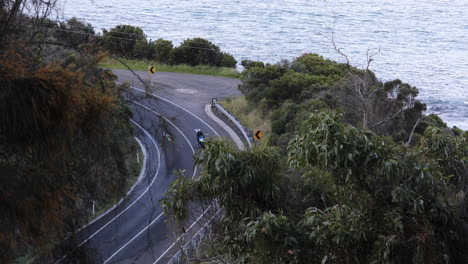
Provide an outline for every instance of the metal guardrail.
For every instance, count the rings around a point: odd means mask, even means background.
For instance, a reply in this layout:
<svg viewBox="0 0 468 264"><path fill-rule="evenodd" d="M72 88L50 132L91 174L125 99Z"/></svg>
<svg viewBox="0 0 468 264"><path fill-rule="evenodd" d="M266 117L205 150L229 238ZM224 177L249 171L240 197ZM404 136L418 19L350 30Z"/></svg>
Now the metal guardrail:
<svg viewBox="0 0 468 264"><path fill-rule="evenodd" d="M202 241L210 230L211 227L209 225L212 219L208 222L202 227L200 229L191 239L184 244L183 245L170 260L167 264L177 264L181 262L181 257L185 254L189 253L190 250L196 250L201 243Z"/></svg>
<svg viewBox="0 0 468 264"><path fill-rule="evenodd" d="M187 242L183 244L179 250L173 255L167 263L168 264L179 264L181 261L181 257L185 254L190 254L191 249L192 250L196 250L201 243L205 238L211 231L211 224L214 218L217 217L221 210L216 204L214 207L216 211L206 222L196 233L196 234L191 237Z"/></svg>
<svg viewBox="0 0 468 264"><path fill-rule="evenodd" d="M217 98L213 98L212 101L212 107L214 107L221 111L222 113L232 121L241 132L243 135L250 148L252 147L251 140L246 131L245 132L245 127L240 124L240 122L225 109L219 104L217 102Z"/></svg>

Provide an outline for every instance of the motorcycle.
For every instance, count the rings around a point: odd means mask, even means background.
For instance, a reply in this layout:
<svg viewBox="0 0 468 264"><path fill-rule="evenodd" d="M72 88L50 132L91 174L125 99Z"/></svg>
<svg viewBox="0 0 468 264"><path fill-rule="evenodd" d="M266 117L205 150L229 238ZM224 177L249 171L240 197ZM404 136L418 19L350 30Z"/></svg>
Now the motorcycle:
<svg viewBox="0 0 468 264"><path fill-rule="evenodd" d="M205 137L203 133L200 129L196 129L196 136L198 144L202 147L200 148L204 148L204 143Z"/></svg>

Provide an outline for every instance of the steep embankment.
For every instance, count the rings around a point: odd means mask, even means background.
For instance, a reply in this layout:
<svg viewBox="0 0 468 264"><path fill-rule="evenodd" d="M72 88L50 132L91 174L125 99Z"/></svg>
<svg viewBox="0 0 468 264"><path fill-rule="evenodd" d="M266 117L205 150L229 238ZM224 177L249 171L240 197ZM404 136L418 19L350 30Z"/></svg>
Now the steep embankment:
<svg viewBox="0 0 468 264"><path fill-rule="evenodd" d="M31 246L36 252L46 252L68 232L73 231L87 219L92 201L100 203L121 196L130 174L127 157L133 150L132 128L129 122L131 112L121 100L112 80L112 76L96 67L97 61L94 56L86 57L77 55L69 56L66 61L52 62L46 57L36 53L34 58L26 56L23 47L7 46L0 54L0 111L2 115L0 121L0 208L1 212L0 262L5 263L15 256L24 254ZM32 65L28 63L40 57L44 62Z"/></svg>

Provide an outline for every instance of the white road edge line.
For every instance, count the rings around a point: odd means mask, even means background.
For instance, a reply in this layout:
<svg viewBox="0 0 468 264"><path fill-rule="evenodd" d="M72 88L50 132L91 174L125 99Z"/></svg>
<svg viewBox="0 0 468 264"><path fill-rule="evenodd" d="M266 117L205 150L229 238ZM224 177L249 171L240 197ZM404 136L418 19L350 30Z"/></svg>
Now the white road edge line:
<svg viewBox="0 0 468 264"><path fill-rule="evenodd" d="M152 112L158 116L159 116L162 118L171 125L182 135L189 145L191 149L193 154L195 154L195 150L193 146L190 142L186 135L172 122L168 119L161 115L161 114L146 106L137 102L130 100L129 100L130 102L139 106L151 112ZM194 178L197 172L198 165L197 167L196 165L193 173L192 178Z"/></svg>
<svg viewBox="0 0 468 264"><path fill-rule="evenodd" d="M143 108L149 111L162 118L174 127L185 139L189 145L194 155L195 151L192 145L186 136L176 125L166 118L159 113L144 105L134 101L130 100L128 101ZM149 224L145 227L125 244L115 252L107 259L104 262L104 264L108 262L127 246L146 230L158 220L164 213L162 213L159 215ZM196 166L193 173L192 177L193 179L196 174L197 170L197 166Z"/></svg>
<svg viewBox="0 0 468 264"><path fill-rule="evenodd" d="M137 185L143 178L145 171L146 173L146 168L148 157L146 150L146 149L140 139L139 139L135 137L135 138L140 146L140 147L142 150L144 156L141 173L140 174L136 182L130 189L126 194L127 197L134 189L135 189ZM119 203L119 204L124 201L123 197Z"/></svg>
<svg viewBox="0 0 468 264"><path fill-rule="evenodd" d="M163 97L150 93L151 96L158 98L169 103L174 105L179 108L185 111L191 115L196 118L203 123L208 127L218 136L220 136L219 135L211 126L196 115L190 111L183 107ZM130 86L130 88L146 93L146 91L142 89L132 86ZM114 83L122 84L122 82L115 81L117 82Z"/></svg>
<svg viewBox="0 0 468 264"><path fill-rule="evenodd" d="M208 127L218 136L220 135L208 124L200 118L190 111L179 105L167 99L157 95L150 93L151 96L155 97L174 105L185 111L193 116L203 123ZM175 244L175 242L170 246L153 264L160 260ZM146 93L146 91L142 89L133 86L129 86L133 89ZM144 107L152 111L158 115L163 116L151 109L145 106ZM205 211L199 218L203 216L206 212L206 211ZM182 235L175 241L177 242L182 236ZM115 83L121 84L123 83L115 81L117 82ZM191 226L190 228L196 223L195 221ZM137 103L138 104L142 106L141 104ZM166 119L166 121L170 121L168 120ZM193 146L192 149L193 151ZM194 177L193 175L192 178Z"/></svg>
<svg viewBox="0 0 468 264"><path fill-rule="evenodd" d="M121 247L115 252L107 259L102 263L104 264L108 262L116 255L133 241L145 231L153 224L157 221L162 217L164 213L162 212L148 225L144 228L137 234L125 244Z"/></svg>
<svg viewBox="0 0 468 264"><path fill-rule="evenodd" d="M86 228L106 215L113 210L122 203L125 199L136 187L141 181L146 172L146 166L148 158L147 154L146 149L141 141L136 137L134 137L140 146L141 151L142 150L144 158L143 157L143 162L142 169L141 169L139 177L133 185L125 195L125 196L120 199L119 201L106 211L91 221L74 232L75 234L82 230Z"/></svg>
<svg viewBox="0 0 468 264"><path fill-rule="evenodd" d="M78 244L78 248L80 247L92 238L106 227L121 215L125 212L132 206L141 199L142 196L146 194L156 179L159 173L160 165L160 161L161 157L159 148L156 143L154 139L149 133L133 120L129 120L137 126L149 137L152 142L156 147L158 154L158 165L157 170L154 177L147 188L144 191L139 197L121 212L107 223L95 232L89 237L85 240ZM73 251L74 249L73 250L64 255L64 256L57 261L56 260L55 264L59 263L69 255L69 253Z"/></svg>
<svg viewBox="0 0 468 264"><path fill-rule="evenodd" d="M216 117L210 110L210 105L206 105L205 107L205 111L210 118L211 118L227 131L228 133L233 139L240 150L244 150L246 148L245 147L240 139L231 128L221 124L223 121ZM176 240L176 241L171 244L168 249L165 250L153 264L155 264L163 258L175 245L184 235L185 234L181 234ZM192 238L199 234L213 219L219 212L221 210L218 210L207 222ZM207 208L199 217L189 228L186 232L192 228L196 222L197 222L205 215L208 210ZM232 136L234 135L236 136L238 140L237 140ZM219 120L220 124L217 120ZM197 131L196 128L195 131ZM208 207L209 208L212 206Z"/></svg>

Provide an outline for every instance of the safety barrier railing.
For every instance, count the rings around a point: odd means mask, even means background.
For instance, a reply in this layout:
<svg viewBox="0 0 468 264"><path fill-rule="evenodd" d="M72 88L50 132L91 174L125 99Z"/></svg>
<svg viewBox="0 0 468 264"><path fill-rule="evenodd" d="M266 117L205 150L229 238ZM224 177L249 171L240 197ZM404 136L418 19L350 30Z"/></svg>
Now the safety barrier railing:
<svg viewBox="0 0 468 264"><path fill-rule="evenodd" d="M223 211L219 207L217 201L212 204L213 211L215 211L210 217L199 229L195 234L184 243L180 247L174 255L170 259L167 263L170 264L176 264L181 263L182 256L189 254L197 249L203 240L210 234L211 230L211 225L214 218L219 217L219 214Z"/></svg>
<svg viewBox="0 0 468 264"><path fill-rule="evenodd" d="M217 102L217 98L213 98L212 101L212 107L214 107L218 109L220 111L229 119L233 122L235 126L239 129L249 146L250 149L252 146L251 139L248 135L245 127L241 125L240 121L239 121L225 109L219 104Z"/></svg>

